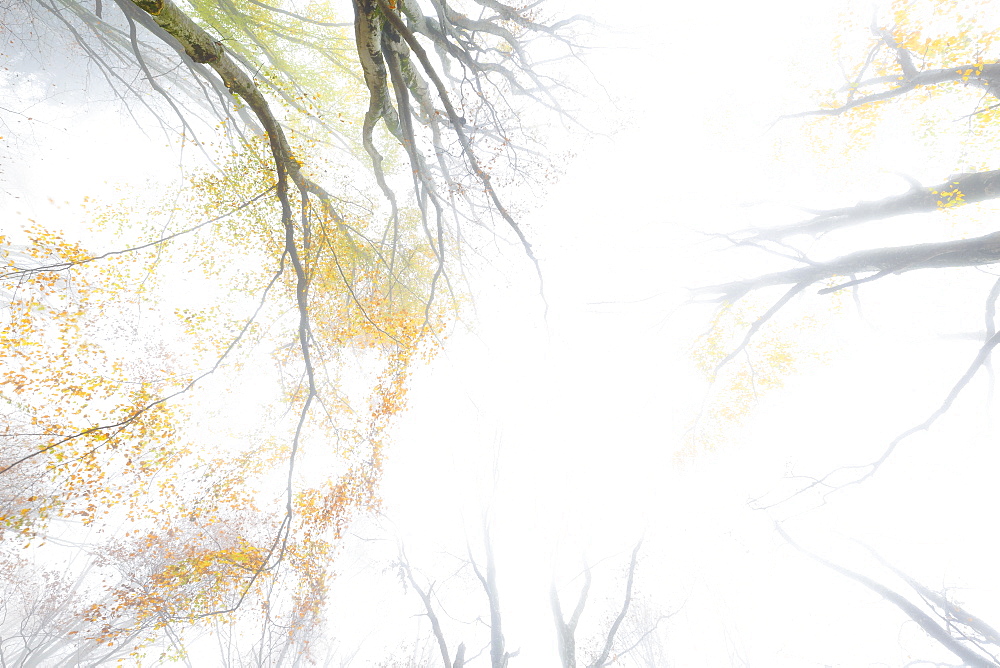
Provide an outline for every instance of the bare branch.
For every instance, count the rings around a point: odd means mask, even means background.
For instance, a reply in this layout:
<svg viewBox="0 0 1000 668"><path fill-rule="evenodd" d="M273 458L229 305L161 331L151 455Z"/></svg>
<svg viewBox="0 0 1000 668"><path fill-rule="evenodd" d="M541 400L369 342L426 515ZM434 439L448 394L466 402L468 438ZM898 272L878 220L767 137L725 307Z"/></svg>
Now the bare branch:
<svg viewBox="0 0 1000 668"><path fill-rule="evenodd" d="M1000 170L952 175L947 181L932 186L918 187L911 182L911 189L904 194L887 197L880 200L860 202L853 206L823 211L810 220L774 228L747 230L736 237L742 241L777 241L794 235L805 234L816 236L832 231L863 223L917 213L928 213L1000 197Z"/></svg>
<svg viewBox="0 0 1000 668"><path fill-rule="evenodd" d="M775 523L776 530L786 542L800 552L830 569L864 586L878 595L884 600L894 605L920 626L924 631L940 644L957 656L968 665L974 668L996 668L1000 665L984 657L964 645L954 638L932 618L917 606L898 593L865 576L833 563L802 547L789 536L780 525Z"/></svg>
<svg viewBox="0 0 1000 668"><path fill-rule="evenodd" d="M460 645L455 663L451 664L447 643L432 601L431 596L433 589L433 583L426 591L417 583L408 560L402 547L400 545L399 558L399 565L406 577L420 597L424 605L425 612L431 624L432 631L441 653L445 668L460 668L464 662L464 644Z"/></svg>
<svg viewBox="0 0 1000 668"><path fill-rule="evenodd" d="M620 611L607 634L601 654L587 668L603 668L608 665L608 659L618 630L628 613L632 600L632 594L638 554L642 544L642 539L636 545L632 552L626 587L625 597Z"/></svg>
<svg viewBox="0 0 1000 668"><path fill-rule="evenodd" d="M781 285L811 285L828 278L873 272L883 275L898 274L913 270L955 267L981 266L1000 262L1000 233L992 233L980 237L933 243L863 250L825 262L814 262L807 265L739 281L696 289L694 293L708 296L709 301L732 303L753 291L767 287Z"/></svg>
<svg viewBox="0 0 1000 668"><path fill-rule="evenodd" d="M810 482L781 501L765 505L756 505L760 509L770 508L814 489L825 488L823 499L836 492L860 483L873 476L894 452L901 443L916 433L927 430L950 409L954 402L975 375L986 363L993 349L1000 344L1000 331L985 342L965 373L959 379L941 404L927 419L899 434L891 441L878 459L868 464L841 467L819 478L810 478ZM845 472L854 472L854 477L844 482L835 483L830 481Z"/></svg>
<svg viewBox="0 0 1000 668"><path fill-rule="evenodd" d="M564 621L557 590L554 581L550 591L550 597L556 628L560 656L563 668L576 668L576 643L575 632L586 603L592 581L591 567L586 566L584 570L585 580L575 608L569 621Z"/></svg>
<svg viewBox="0 0 1000 668"><path fill-rule="evenodd" d="M967 612L960 606L941 593L933 591L887 561L871 547L861 543L879 562L906 582L923 598L931 604L940 608L949 624L957 624L969 627L986 642L1000 649L1000 632L980 618ZM996 656L991 656L996 662Z"/></svg>
<svg viewBox="0 0 1000 668"><path fill-rule="evenodd" d="M470 547L469 556L471 565L487 596L490 613L490 652L492 668L506 668L508 661L514 654L506 652L502 626L502 618L499 601L499 593L496 580L496 567L491 539L488 525L484 524L484 543L486 555L486 574L482 573L472 556Z"/></svg>

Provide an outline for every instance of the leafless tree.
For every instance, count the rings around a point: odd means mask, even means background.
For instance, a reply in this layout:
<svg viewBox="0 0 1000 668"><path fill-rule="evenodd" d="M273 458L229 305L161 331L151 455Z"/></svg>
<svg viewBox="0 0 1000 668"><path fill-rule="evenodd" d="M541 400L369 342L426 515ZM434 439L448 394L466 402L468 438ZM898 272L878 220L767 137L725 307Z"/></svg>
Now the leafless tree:
<svg viewBox="0 0 1000 668"><path fill-rule="evenodd" d="M466 564L473 572L486 597L489 611L489 621L485 623L489 629L490 637L488 645L491 668L506 668L510 659L518 654L517 650L513 653L506 651L506 641L503 631L503 618L501 610L495 560L492 542L488 526L484 526L484 541L485 565L481 566L473 554L472 546L468 546L468 559ZM462 641L456 648L452 659L447 638L434 603L434 591L435 583L421 585L402 549L398 563L402 575L419 596L431 626L433 636L438 646L445 668L463 668L472 657L466 657L466 644ZM480 656L482 650L474 655Z"/></svg>
<svg viewBox="0 0 1000 668"><path fill-rule="evenodd" d="M438 582L426 583L412 566L402 549L397 563L401 577L419 596L443 665L449 668L462 668L488 652L490 668L502 668L508 666L511 659L518 655L518 651L509 653L503 631L503 616L499 601L499 593L492 540L488 532L484 531L484 564L480 563L473 555L471 547L464 566L471 570L486 597L489 610L489 642L480 650L469 653L465 641L454 647L442 622L442 615L446 614L438 598ZM624 598L621 605L598 640L599 646L586 664L587 668L603 668L614 664L627 655L648 644L661 622L671 615L652 615L648 609L638 620L634 590L635 574L642 542L638 541L632 552L626 576ZM553 585L550 596L557 634L561 665L565 668L575 668L578 644L577 627L589 597L592 578L591 567L583 570L584 583L574 610L569 619L564 618L557 588Z"/></svg>
<svg viewBox="0 0 1000 668"><path fill-rule="evenodd" d="M598 652L584 664L589 668L605 668L636 649L654 632L659 623L669 615L660 616L650 623L634 632L631 641L621 648L620 631L634 604L633 590L638 557L642 544L641 539L633 548L627 574L624 597L621 607L606 631L600 639ZM576 668L578 647L577 628L587 602L592 582L591 566L586 566L583 572L584 582L572 613L567 620L563 611L558 590L553 582L550 597L556 630L560 658L563 668Z"/></svg>

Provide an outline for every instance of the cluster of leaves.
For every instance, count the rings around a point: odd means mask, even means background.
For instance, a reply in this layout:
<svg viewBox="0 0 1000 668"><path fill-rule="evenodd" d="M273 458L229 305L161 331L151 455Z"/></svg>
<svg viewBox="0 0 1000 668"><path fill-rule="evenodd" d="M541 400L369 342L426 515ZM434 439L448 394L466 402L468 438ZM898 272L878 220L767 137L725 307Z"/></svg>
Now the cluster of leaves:
<svg viewBox="0 0 1000 668"><path fill-rule="evenodd" d="M39 25L86 58L140 126L150 124L200 150L212 167L189 176L170 197L110 204L87 211L97 236L116 233L114 250L98 253L70 236L34 229L22 245L0 238L0 282L5 310L0 342L11 353L0 370L0 406L7 419L0 429L0 543L40 546L47 541L77 544L107 581L84 617L89 642L116 647L167 644L179 657L189 634L223 621L232 637L260 621L280 646L302 658L320 626L337 543L356 513L377 511L388 432L404 407L414 368L433 358L464 300L457 270L473 225L496 239L501 225L534 261L531 247L504 200L540 160L519 149L536 145L539 134L524 126L519 114L531 98L558 112L558 79L540 75L525 47L540 35L574 49L535 8L481 0L476 19L440 1L428 17L415 2L355 1L352 21L341 23L332 4L227 0L116 0L112 3L42 0L10 11L18 21Z"/></svg>
<svg viewBox="0 0 1000 668"><path fill-rule="evenodd" d="M999 90L995 60L1000 27L987 3L976 0L895 0L883 15L845 12L842 27L834 41L835 58L840 62L846 84L823 95L819 110L802 115L842 115L842 122L834 125L813 117L805 130L822 162L839 166L837 146L850 145L853 158L876 144L876 138L893 136L903 118L923 138L933 158L966 172L992 167L991 149L999 140L997 120L1000 109L995 103L995 92ZM866 43L860 37L868 34Z"/></svg>
<svg viewBox="0 0 1000 668"><path fill-rule="evenodd" d="M824 362L828 353L814 346L819 321L815 313L802 312L789 322L779 324L771 322L759 329L753 326L759 321L763 310L757 300L747 299L734 304L727 304L718 310L708 331L699 338L692 350L692 360L712 387L702 407L698 418L688 431L683 445L675 452L675 462L683 464L732 441L738 431L766 395L783 387L789 377L799 373L811 362ZM755 332L753 338L740 340L744 332L751 329Z"/></svg>
<svg viewBox="0 0 1000 668"><path fill-rule="evenodd" d="M29 537L54 510L90 524L109 508L133 496L130 487L169 463L177 447L175 410L157 399L175 387L147 350L126 350L121 337L131 327L129 312L137 297L122 298L115 280L103 282L100 273L89 266L68 274L43 269L78 263L90 257L79 245L38 228L28 231L28 244L22 247L6 246L3 275L12 279L0 343L8 353L0 383L7 422L4 429L3 471L18 469L14 475L5 476L6 483L19 492L4 497L0 528Z"/></svg>
<svg viewBox="0 0 1000 668"><path fill-rule="evenodd" d="M898 45L917 55L927 68L944 68L983 63L1000 43L1000 27L990 23L989 4L982 0L938 0L934 2L915 2L911 0L894 0L889 10L893 27L892 31Z"/></svg>
<svg viewBox="0 0 1000 668"><path fill-rule="evenodd" d="M258 141L246 145L217 170L196 175L185 188L186 201L146 209L137 222L133 204L106 206L90 213L96 227L155 241L135 243L130 251L102 258L54 233L30 229L24 246L2 243L7 300L1 342L9 352L0 381L4 410L2 539L42 542L57 529L62 539L80 539L68 521L125 535L93 549L112 586L86 615L91 641L112 646L150 642L171 633L181 648L182 628L219 615L238 626L240 610L253 617L265 606L267 618L295 637L318 629L337 543L355 512L377 510L386 432L404 406L413 365L431 360L444 336L450 306L429 295L437 263L414 212L402 211L392 249L379 243L373 220L362 212L337 218L307 210L308 231L299 248L308 295L308 365L300 346L299 281L289 271L277 202L264 196L276 187ZM197 297L175 307L178 282ZM235 390L247 386L259 387L254 396ZM269 418L260 423L246 419L251 413Z"/></svg>

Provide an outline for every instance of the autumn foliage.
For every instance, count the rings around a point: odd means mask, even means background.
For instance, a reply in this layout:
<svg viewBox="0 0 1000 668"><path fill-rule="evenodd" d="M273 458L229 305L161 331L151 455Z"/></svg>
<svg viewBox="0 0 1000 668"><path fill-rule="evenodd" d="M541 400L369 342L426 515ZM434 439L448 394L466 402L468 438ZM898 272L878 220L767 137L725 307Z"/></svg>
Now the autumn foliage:
<svg viewBox="0 0 1000 668"><path fill-rule="evenodd" d="M234 623L240 613L265 614L293 636L318 625L337 541L355 513L377 510L386 432L405 405L411 368L432 358L444 331L449 300L432 301L429 292L436 261L411 212L403 212L392 249L367 240L380 233L361 212L337 219L306 204L299 212L308 230L297 243L306 279L309 365L302 355L297 283L280 228L274 180L254 143L231 156L224 169L193 176L181 204L136 210L137 202L87 207L85 213L99 229L116 229L131 250L97 256L61 235L38 228L27 229L24 245L0 238L7 303L0 342L6 352L0 380L4 413L0 519L3 545L39 545L52 538L82 542L84 536L106 535L93 544L96 566L111 582L104 598L85 612L91 639L100 644L130 643L138 649L168 629L222 616ZM177 298L178 281L188 299Z"/></svg>
<svg viewBox="0 0 1000 668"><path fill-rule="evenodd" d="M182 180L84 202L72 230L57 230L43 221L0 237L0 449L0 565L27 582L42 576L18 560L19 549L42 555L75 549L77 578L51 606L73 609L74 624L52 642L52 654L135 660L182 658L191 639L210 629L257 659L309 661L321 624L338 546L353 517L380 510L379 489L393 423L405 408L414 370L434 357L465 304L464 254L508 236L541 274L510 199L539 166L548 173L539 135L519 119L530 100L564 117L554 76L525 47L539 36L570 53L576 47L566 35L578 18L549 21L537 7L483 1L475 18L442 1L429 17L415 2L285 3L148 0L87 3L59 0L5 7L2 30L22 27L42 49L61 49L81 61L84 81L97 80L144 132L162 132L185 159Z"/></svg>

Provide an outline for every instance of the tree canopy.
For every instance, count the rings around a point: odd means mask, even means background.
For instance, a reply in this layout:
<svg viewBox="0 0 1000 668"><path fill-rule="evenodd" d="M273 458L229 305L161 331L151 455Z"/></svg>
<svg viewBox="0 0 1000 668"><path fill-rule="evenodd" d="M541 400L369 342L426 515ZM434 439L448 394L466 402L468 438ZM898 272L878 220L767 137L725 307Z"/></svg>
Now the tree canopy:
<svg viewBox="0 0 1000 668"><path fill-rule="evenodd" d="M90 95L114 95L125 116L147 133L159 132L180 151L200 153L180 183L121 202L87 203L84 212L95 229L115 238L106 250L42 224L0 236L4 350L0 528L5 546L58 539L78 544L117 579L99 601L77 611L87 624L71 632L138 657L150 642L184 655L183 628L225 621L242 631L241 620L263 617L265 634L254 651L304 657L321 616L338 542L354 514L378 510L386 430L404 407L413 367L433 358L467 301L462 267L484 242L513 242L539 268L511 199L547 167L537 129L519 116L534 109L569 120L559 67L574 54L576 17L552 19L534 5L518 6L487 0L460 8L449 2L262 3L255 0L192 3L42 1L5 6L4 27L19 50L9 58L13 69L37 79L64 73L44 64L55 53L71 58ZM68 635L49 659L79 651ZM58 606L70 608L78 591L69 586ZM93 543L94 529L115 535ZM62 530L68 520L83 530Z"/></svg>
<svg viewBox="0 0 1000 668"><path fill-rule="evenodd" d="M771 318L800 293L813 287L820 295L836 293L891 276L919 270L988 267L1000 259L997 232L982 233L984 217L1000 193L997 171L981 167L973 171L957 172L936 183L924 185L911 175L900 174L909 187L904 193L842 207L808 212L808 216L795 223L741 230L724 236L731 244L762 250L793 264L786 268L696 290L696 299L731 304L767 288L783 287L785 292L746 326L742 341L716 358L715 373L738 356ZM822 107L781 117L779 123L804 118L842 117L852 137L859 142L858 151L889 123L906 121L938 128L943 135L951 124L940 117L962 110L962 146L956 165L942 165L941 172L989 164L985 148L994 145L999 71L989 60L990 49L1000 32L974 17L975 4L948 2L926 4L895 2L890 9L891 24L877 14L868 29L872 37L865 53L845 72L846 82ZM938 222L947 222L933 242L868 247L863 233L848 241L849 252L830 257L825 247L837 247L836 234L853 227L885 225L896 217L933 214ZM987 364L992 350L1000 340L995 334L994 318L1000 283L996 282L985 297L986 332L982 346L939 405L925 420L889 442L883 454L869 465L857 467L861 480L873 473L900 443L915 432L927 430L951 405L976 373ZM827 256L814 260L816 248Z"/></svg>
<svg viewBox="0 0 1000 668"><path fill-rule="evenodd" d="M780 206L731 207L729 227L703 212L747 185L726 174L739 150L709 140L721 118L714 73L732 65L719 53L662 85L668 61L694 52L687 23L662 27L688 51L647 44L618 64L616 85L639 97L658 89L654 123L640 129L646 161L606 166L599 186L570 195L596 219L531 220L565 162L568 131L596 144L582 110L593 104L586 59L594 21L543 4L469 0L29 0L0 7L5 46L0 122L7 140L29 147L47 122L17 100L20 90L48 103L64 94L80 118L97 111L143 135L173 157L145 186L99 190L60 216L0 228L0 662L13 665L190 664L207 645L224 665L370 664L384 666L530 665L521 640L545 634L550 660L564 666L684 665L683 631L727 624L723 588L732 587L733 608L801 628L838 608L821 597L868 601L882 631L909 619L924 636L911 666L938 650L969 665L1000 665L990 620L897 553L813 547L808 531L861 498L870 506L843 514L897 517L931 495L926 479L899 480L922 455L899 456L921 434L947 441L939 426L981 375L992 377L1000 238L993 222L1000 180L993 158L1000 101L1000 30L987 3L966 0L901 0L843 15L833 48L839 80L818 69L803 73L815 101L756 121L751 96L767 97L766 82L740 83L739 120L777 147L780 178L811 170ZM792 384L802 407L816 369L839 354L824 347L852 307L860 320L896 302L933 310L910 280L928 274L982 325L962 361L913 358L927 372L906 396L914 410L863 423L840 398L896 379L856 377L819 396L829 425L768 432L754 409ZM485 274L532 285L502 337L532 327L519 314L538 316L547 334L507 359L506 410L543 417L508 440L497 427L493 453L471 434L457 439L488 466L483 477L435 458L454 425L489 413L470 389L466 404L447 391L420 404L445 404L423 438L390 448L426 364L452 354L451 338L473 339ZM448 511L481 505L482 542L438 508L425 519L455 544L436 552L404 542L383 512L390 456L409 449L410 498L450 495ZM687 215L725 264L685 291L666 320L660 294L632 302L612 288L631 277L665 274L706 255L657 231L661 221ZM356 647L339 647L327 620L354 614L384 586L396 596ZM771 581L751 558L773 559L784 580L766 614L736 595ZM378 647L356 661L363 644L391 643L394 620L412 612L413 646ZM659 332L687 319L704 333L680 353ZM368 589L351 600L335 588L356 554ZM745 665L735 623L721 630L731 665ZM974 489L939 478L948 513ZM563 264L553 261L589 233L594 251ZM625 127L633 110L611 95L604 112ZM690 106L712 129L685 124L681 92L691 85ZM1 157L7 196L17 189L17 159ZM646 200L660 220L629 220L634 198ZM567 284L605 286L570 306ZM783 601L810 598L810 609L776 611ZM834 422L847 437L830 447L825 433ZM700 157L683 155L684 135L694 137ZM528 520L557 517L540 537ZM783 440L769 449L753 443L763 433ZM712 19L732 33L735 11ZM616 168L639 185L613 186ZM535 612L515 612L530 590ZM501 506L523 503L520 523ZM117 148L89 143L88 158ZM910 158L891 154L903 135ZM822 575L794 580L818 562ZM741 468L734 485L719 472ZM519 572L512 554L534 563Z"/></svg>

